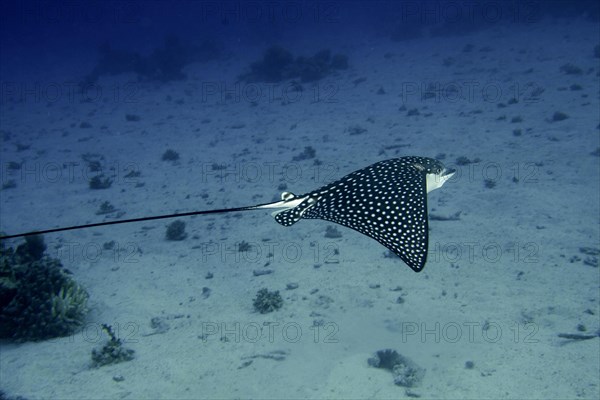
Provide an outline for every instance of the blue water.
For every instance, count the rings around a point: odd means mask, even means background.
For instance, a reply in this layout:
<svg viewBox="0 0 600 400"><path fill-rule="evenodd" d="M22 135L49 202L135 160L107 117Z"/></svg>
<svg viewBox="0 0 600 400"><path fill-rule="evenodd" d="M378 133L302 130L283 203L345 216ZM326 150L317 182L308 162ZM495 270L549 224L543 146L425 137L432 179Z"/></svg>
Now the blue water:
<svg viewBox="0 0 600 400"><path fill-rule="evenodd" d="M23 1L0 3L0 232L8 234L175 213L249 206L281 200L281 192L308 193L357 170L386 159L415 156L436 158L457 174L427 197L429 253L424 272L415 273L374 239L329 221L302 220L290 227L281 226L264 210L176 218L185 223L185 232L168 241L169 220L147 221L45 234L46 255L59 261L89 293L88 312L81 326L69 336L38 341L0 340L0 398L163 398L167 399L232 398L421 398L595 399L600 396L599 308L600 207L600 7L593 1L121 1L68 2ZM110 324L125 346L136 351L134 360L96 368L90 354L108 340L101 324ZM391 348L410 360L394 372L374 367L374 352ZM252 305L258 290L280 291L283 307L263 315ZM19 237L2 243L15 248L24 241Z"/></svg>

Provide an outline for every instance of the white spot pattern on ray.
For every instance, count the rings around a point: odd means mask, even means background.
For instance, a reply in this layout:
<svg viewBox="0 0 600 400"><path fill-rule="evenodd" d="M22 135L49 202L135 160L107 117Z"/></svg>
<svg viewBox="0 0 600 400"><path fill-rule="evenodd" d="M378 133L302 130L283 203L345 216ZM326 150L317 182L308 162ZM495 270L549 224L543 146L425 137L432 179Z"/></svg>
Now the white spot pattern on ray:
<svg viewBox="0 0 600 400"><path fill-rule="evenodd" d="M419 271L424 267L427 256L428 242L427 195L426 180L426 173L436 173L444 168L440 163L433 159L421 157L405 157L380 162L354 172L333 183L301 197L307 199L294 208L280 213L274 217L281 225L290 226L302 218L313 219L323 219L349 227L378 241L396 254L414 270Z"/></svg>

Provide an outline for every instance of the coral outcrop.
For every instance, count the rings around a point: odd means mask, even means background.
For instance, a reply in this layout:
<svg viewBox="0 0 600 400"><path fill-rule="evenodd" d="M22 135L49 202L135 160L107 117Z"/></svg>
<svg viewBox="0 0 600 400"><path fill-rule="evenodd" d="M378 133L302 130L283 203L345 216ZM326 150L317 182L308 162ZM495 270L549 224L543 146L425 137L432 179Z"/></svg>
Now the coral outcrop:
<svg viewBox="0 0 600 400"><path fill-rule="evenodd" d="M68 271L64 269L60 261L43 255L46 248L42 236L31 236L15 250L11 247L7 248L0 248L0 338L10 339L18 341L34 341L70 335L83 325L87 311L88 292L73 279Z"/></svg>
<svg viewBox="0 0 600 400"><path fill-rule="evenodd" d="M332 55L330 50L321 50L311 57L294 57L289 51L279 46L271 46L264 54L262 59L251 64L249 71L239 77L240 80L248 82L258 82L275 83L292 79L299 79L303 82L312 82L317 81L333 73L338 70L343 70L348 68L348 60L346 56L341 54Z"/></svg>

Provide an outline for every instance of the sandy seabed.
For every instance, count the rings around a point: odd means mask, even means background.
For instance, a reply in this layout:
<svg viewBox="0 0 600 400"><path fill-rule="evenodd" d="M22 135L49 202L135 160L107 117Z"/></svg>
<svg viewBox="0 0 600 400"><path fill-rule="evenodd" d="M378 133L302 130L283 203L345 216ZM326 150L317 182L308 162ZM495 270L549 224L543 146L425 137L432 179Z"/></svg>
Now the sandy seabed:
<svg viewBox="0 0 600 400"><path fill-rule="evenodd" d="M85 329L69 337L34 343L1 343L0 386L11 397L73 399L158 398L393 399L414 396L455 399L599 398L599 338L582 341L561 340L557 334L599 331L599 268L580 248L599 249L599 65L592 52L600 33L595 23L547 21L521 26L499 26L466 36L396 42L368 36L362 42L329 44L349 56L350 68L294 92L286 84L245 86L234 81L253 59L224 59L186 67L188 80L161 85L133 82L129 75L102 79L102 96L92 101L2 103L2 129L13 136L2 143L3 162L18 161L28 168L2 177L16 180L17 187L0 191L2 229L14 232L99 221L96 211L107 200L127 217L251 205L276 200L283 189L302 194L379 160L410 155L438 157L459 171L441 190L430 193L430 256L425 270L417 275L373 240L340 226L341 238L325 238L328 222L307 220L285 229L263 211L185 218L188 237L182 241L165 241L165 222L159 221L46 235L49 255L60 259L90 294L90 312ZM374 351L391 347L427 370L422 382L415 388L396 387L391 373L367 365ZM91 351L105 341L99 326L108 323L136 354L134 361L91 369ZM89 190L83 153L99 158L114 182L108 190ZM251 302L262 287L281 292L285 305L275 313L259 314ZM167 148L180 153L176 163L160 160ZM309 145L316 151L315 158L293 161ZM578 65L581 74L565 74L564 64ZM567 114L567 120L553 121L555 111ZM251 246L246 253L236 251L243 240ZM254 270L273 269L271 274L255 276ZM140 177L126 177L131 170L140 171ZM16 143L31 145L17 153ZM111 250L102 246L114 240Z"/></svg>

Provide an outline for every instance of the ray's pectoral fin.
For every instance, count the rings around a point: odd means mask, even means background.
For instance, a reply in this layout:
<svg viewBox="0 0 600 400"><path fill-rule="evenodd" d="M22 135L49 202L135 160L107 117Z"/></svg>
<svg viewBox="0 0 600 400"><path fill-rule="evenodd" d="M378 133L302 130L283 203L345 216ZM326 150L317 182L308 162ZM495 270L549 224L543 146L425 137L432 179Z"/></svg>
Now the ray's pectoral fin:
<svg viewBox="0 0 600 400"><path fill-rule="evenodd" d="M307 210L308 210L316 204L317 200L312 197L308 197L300 202L299 204L294 207L283 210L277 211L272 213L272 215L276 221L280 224L284 226L290 226L294 224L299 221Z"/></svg>
<svg viewBox="0 0 600 400"><path fill-rule="evenodd" d="M379 242L399 257L415 272L420 272L426 263L428 250L427 177L428 171L423 159L409 160L400 159L381 162L365 169L349 175L341 180L317 191L318 195L308 195L308 199L314 197L319 200L310 206L303 203L298 206L299 212L292 208L281 222L283 225L292 224L300 218L324 219L351 228Z"/></svg>
<svg viewBox="0 0 600 400"><path fill-rule="evenodd" d="M424 267L427 260L428 252L428 221L427 206L425 201L415 203L414 208L415 214L409 218L410 223L408 228L403 228L396 232L389 232L389 237L379 241L400 258L415 272L420 272Z"/></svg>
<svg viewBox="0 0 600 400"><path fill-rule="evenodd" d="M407 209L402 215L402 222L396 225L388 226L386 230L387 236L375 238L398 256L415 272L420 272L424 267L427 260L428 250L428 220L427 197L427 180L425 174L416 174L411 177L409 186L404 188L402 192L403 196L406 200L403 206Z"/></svg>

